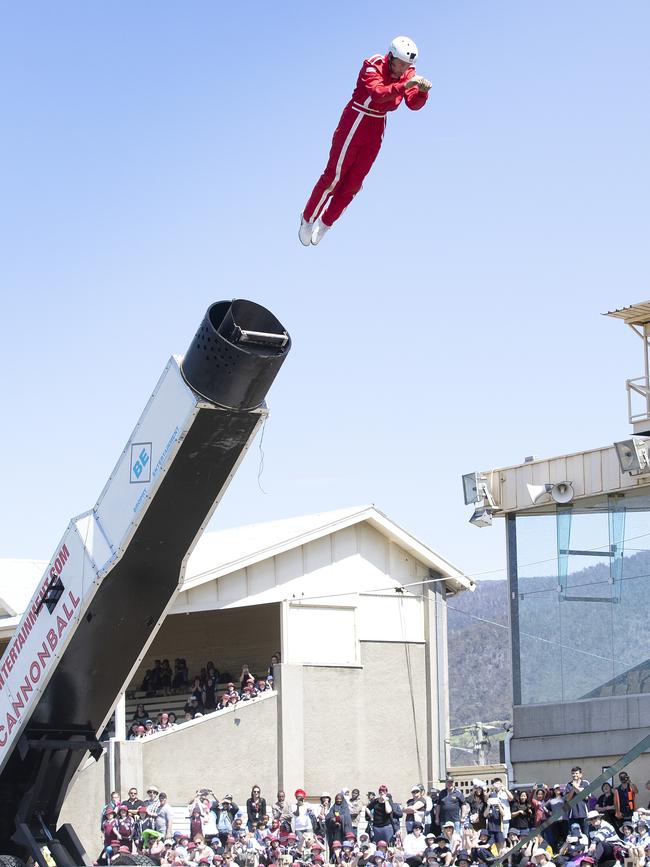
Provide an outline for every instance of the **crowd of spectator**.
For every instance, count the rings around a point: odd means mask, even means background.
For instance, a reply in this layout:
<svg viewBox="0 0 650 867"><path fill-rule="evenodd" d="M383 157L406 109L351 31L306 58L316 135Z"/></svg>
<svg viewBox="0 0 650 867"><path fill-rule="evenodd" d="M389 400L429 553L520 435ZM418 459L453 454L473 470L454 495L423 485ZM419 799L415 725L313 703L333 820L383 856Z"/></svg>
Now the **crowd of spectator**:
<svg viewBox="0 0 650 867"><path fill-rule="evenodd" d="M187 806L188 832L175 829L173 813L165 793L150 785L143 801L133 788L123 802L115 791L100 817L103 845L98 864L120 864L120 857L135 853L146 855L159 865L230 867L321 867L326 864L365 867L484 867L500 861L511 867L570 867L615 865L617 861L638 867L650 864L650 810L638 807L639 790L623 770L615 785L604 783L599 795L578 800L577 796L589 785L576 766L567 784L510 791L498 776L488 783L476 779L469 797L463 794L449 777L441 790L416 784L406 798L396 799L384 784L362 797L358 789L347 789L308 800L305 790L297 789L290 802L282 791L268 801L258 786L253 786L245 804L239 807L229 793L219 797L208 787L197 789ZM560 810L561 818L545 826L546 820Z"/></svg>
<svg viewBox="0 0 650 867"><path fill-rule="evenodd" d="M128 740L148 737L153 734L171 729L177 725L255 698L274 689L274 667L279 661L279 653L272 656L268 669L263 677L256 677L245 663L236 683L227 672L221 675L210 660L193 679L188 697L180 716L172 710L160 712L153 718L147 711L143 703L138 704L127 734ZM147 669L142 688L150 697L161 691L166 696L188 687L186 660L177 658L173 673L168 659L156 660L153 669Z"/></svg>

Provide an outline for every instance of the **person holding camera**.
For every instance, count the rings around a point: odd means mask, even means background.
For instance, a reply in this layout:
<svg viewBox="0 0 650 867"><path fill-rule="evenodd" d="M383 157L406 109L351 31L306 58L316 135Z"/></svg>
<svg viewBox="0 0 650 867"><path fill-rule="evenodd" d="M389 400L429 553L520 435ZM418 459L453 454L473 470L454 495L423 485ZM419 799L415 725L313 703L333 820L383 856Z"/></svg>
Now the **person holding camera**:
<svg viewBox="0 0 650 867"><path fill-rule="evenodd" d="M313 833L315 819L312 809L305 803L306 797L306 792L302 789L297 789L294 795L296 802L293 808L292 813L293 833L295 834L298 845L302 844L305 835Z"/></svg>
<svg viewBox="0 0 650 867"><path fill-rule="evenodd" d="M495 777L492 781L492 794L497 797L503 810L502 817L502 826L503 833L507 835L509 829L511 818L511 804L514 800L514 796L503 783L502 777Z"/></svg>
<svg viewBox="0 0 650 867"><path fill-rule="evenodd" d="M219 802L216 798L213 806L217 819L217 832L222 846L225 846L228 838L232 834L235 818L239 810L238 804L234 803L230 794L226 794Z"/></svg>
<svg viewBox="0 0 650 867"><path fill-rule="evenodd" d="M487 802L487 806L484 812L486 820L486 830L496 845L497 849L497 854L500 855L504 853L507 830L504 826L504 822L505 810L497 795L493 790L488 797Z"/></svg>
<svg viewBox="0 0 650 867"><path fill-rule="evenodd" d="M372 838L375 844L382 840L389 845L394 835L393 818L393 799L386 785L382 784L379 788L378 795L370 801L367 808L372 817Z"/></svg>

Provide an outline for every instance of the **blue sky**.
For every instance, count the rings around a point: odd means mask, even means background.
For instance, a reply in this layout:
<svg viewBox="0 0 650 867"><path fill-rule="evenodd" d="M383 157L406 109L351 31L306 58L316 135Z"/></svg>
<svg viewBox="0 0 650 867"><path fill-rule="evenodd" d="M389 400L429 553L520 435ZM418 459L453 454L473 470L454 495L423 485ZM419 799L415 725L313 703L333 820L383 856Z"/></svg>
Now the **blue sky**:
<svg viewBox="0 0 650 867"><path fill-rule="evenodd" d="M469 525L460 484L461 473L609 443L628 435L624 378L642 374L640 341L601 312L649 298L650 113L649 4L643 0L537 0L444 0L407 4L371 3L65 2L0 3L0 75L3 109L0 143L0 280L3 328L0 557L49 557L71 517L93 505L171 352L183 353L210 302L244 296L268 305L292 333L294 348L270 394L261 491L257 483L259 451L252 450L213 520L216 528L371 502L471 574L504 566L502 527L479 531ZM296 239L300 211L325 162L333 130L365 56L380 51L400 32L413 37L420 47L419 71L434 82L428 106L417 114L402 108L389 118L384 147L362 191L319 247L305 250Z"/></svg>

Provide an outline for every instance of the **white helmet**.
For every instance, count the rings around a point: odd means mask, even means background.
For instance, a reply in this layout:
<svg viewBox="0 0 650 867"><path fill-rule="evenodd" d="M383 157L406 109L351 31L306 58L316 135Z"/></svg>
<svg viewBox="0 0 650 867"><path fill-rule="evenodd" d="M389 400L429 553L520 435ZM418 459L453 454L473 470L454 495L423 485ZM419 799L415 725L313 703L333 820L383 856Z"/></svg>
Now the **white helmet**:
<svg viewBox="0 0 650 867"><path fill-rule="evenodd" d="M418 50L416 44L409 37L403 36L398 36L393 39L389 47L389 52L394 57L400 60L415 64L418 54Z"/></svg>

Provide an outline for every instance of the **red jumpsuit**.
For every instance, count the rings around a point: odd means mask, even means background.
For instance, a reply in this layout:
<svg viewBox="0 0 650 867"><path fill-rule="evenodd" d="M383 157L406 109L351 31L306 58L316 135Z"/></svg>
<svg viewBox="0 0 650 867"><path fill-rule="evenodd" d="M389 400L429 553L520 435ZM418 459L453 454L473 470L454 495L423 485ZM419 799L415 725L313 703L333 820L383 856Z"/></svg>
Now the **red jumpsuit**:
<svg viewBox="0 0 650 867"><path fill-rule="evenodd" d="M405 90L405 83L415 75L415 67L409 67L400 79L396 79L391 76L388 56L375 55L364 61L351 99L344 109L333 138L328 162L303 211L304 220L312 222L320 216L325 224L330 226L337 220L359 190L381 147L388 111L394 111L404 98L409 109L417 110L423 107L429 94L414 87Z"/></svg>

